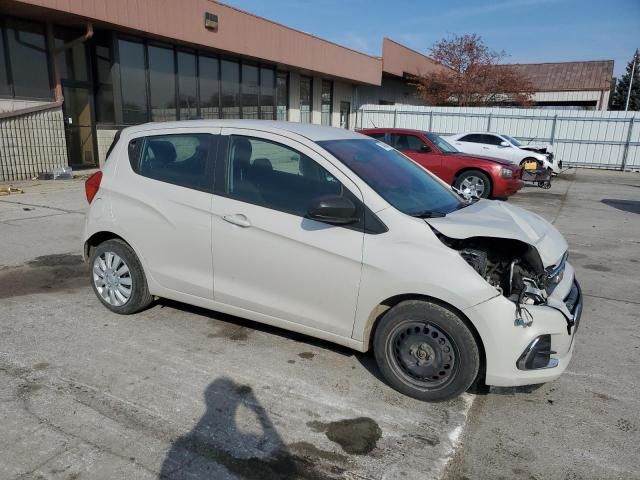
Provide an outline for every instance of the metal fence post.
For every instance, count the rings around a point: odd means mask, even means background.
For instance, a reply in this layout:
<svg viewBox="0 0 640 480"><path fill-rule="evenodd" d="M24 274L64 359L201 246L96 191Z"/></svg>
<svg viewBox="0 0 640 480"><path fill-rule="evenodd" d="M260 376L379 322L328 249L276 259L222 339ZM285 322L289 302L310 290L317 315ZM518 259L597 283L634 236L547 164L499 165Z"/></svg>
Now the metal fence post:
<svg viewBox="0 0 640 480"><path fill-rule="evenodd" d="M397 109L398 108L394 109L393 123L393 127L396 128L397 124L397 116L398 112Z"/></svg>
<svg viewBox="0 0 640 480"><path fill-rule="evenodd" d="M489 112L487 119L487 127L486 131L488 132L492 131L491 130L492 114L490 113Z"/></svg>
<svg viewBox="0 0 640 480"><path fill-rule="evenodd" d="M552 126L550 138L550 144L553 145L554 143L556 127L557 119L557 115L558 114L554 115L552 122Z"/></svg>
<svg viewBox="0 0 640 480"><path fill-rule="evenodd" d="M433 118L433 111L432 109L429 113L429 120L428 131L430 132L434 131L432 130Z"/></svg>
<svg viewBox="0 0 640 480"><path fill-rule="evenodd" d="M631 117L629 123L629 124L626 141L624 147L621 167L620 169L622 172L625 168L631 139L634 122L635 117Z"/></svg>

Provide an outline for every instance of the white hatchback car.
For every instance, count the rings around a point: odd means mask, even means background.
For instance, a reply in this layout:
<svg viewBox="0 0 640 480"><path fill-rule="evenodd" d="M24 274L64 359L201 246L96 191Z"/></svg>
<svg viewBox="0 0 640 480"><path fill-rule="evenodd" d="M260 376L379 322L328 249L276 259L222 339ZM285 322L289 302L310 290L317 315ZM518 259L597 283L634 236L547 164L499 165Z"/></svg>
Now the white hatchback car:
<svg viewBox="0 0 640 480"><path fill-rule="evenodd" d="M397 390L424 401L449 399L468 389L475 380L502 386L542 383L557 378L570 361L583 300L567 256L567 243L557 230L539 216L509 204L485 200L469 203L429 172L383 142L346 130L296 123L239 120L235 121L197 121L148 124L124 129L111 147L104 169L85 182L89 205L84 230L84 254L91 266L91 282L98 299L114 313L131 314L147 307L155 297L163 297L262 322L341 344L362 352L372 349L383 376Z"/></svg>
<svg viewBox="0 0 640 480"><path fill-rule="evenodd" d="M472 154L503 159L521 166L525 163L532 160L537 161L539 168L551 170L552 173L559 174L562 167L561 162L554 158L553 153L549 152L547 147L539 145L523 145L515 139L507 135L487 132L468 132L455 135L443 137L454 145L462 152Z"/></svg>

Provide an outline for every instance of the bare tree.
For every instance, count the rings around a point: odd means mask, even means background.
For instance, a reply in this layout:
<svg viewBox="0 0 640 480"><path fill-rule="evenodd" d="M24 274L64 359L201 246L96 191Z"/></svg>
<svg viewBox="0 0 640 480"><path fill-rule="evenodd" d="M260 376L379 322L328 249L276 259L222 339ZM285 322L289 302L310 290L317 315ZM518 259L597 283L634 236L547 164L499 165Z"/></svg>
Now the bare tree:
<svg viewBox="0 0 640 480"><path fill-rule="evenodd" d="M505 51L497 52L489 49L477 34L466 34L461 36L456 35L436 42L431 49L432 58L445 67L427 75L413 77L413 81L419 97L429 103L439 105L471 106L504 104L513 105L526 105L531 103L533 88L529 80L509 65L500 65L499 62L506 57Z"/></svg>

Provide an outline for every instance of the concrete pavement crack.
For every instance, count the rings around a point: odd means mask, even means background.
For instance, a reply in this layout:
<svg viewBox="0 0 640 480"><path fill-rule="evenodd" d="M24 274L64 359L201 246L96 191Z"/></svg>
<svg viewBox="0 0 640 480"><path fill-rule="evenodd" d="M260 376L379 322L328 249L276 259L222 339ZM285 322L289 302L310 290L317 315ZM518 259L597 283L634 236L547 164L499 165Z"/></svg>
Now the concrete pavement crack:
<svg viewBox="0 0 640 480"><path fill-rule="evenodd" d="M631 300L608 297L590 294L585 293L584 296L586 297L597 298L611 301L628 303L638 305L640 305L640 302Z"/></svg>
<svg viewBox="0 0 640 480"><path fill-rule="evenodd" d="M85 212L82 210L72 210L55 207L48 206L37 204L7 200L0 200L0 203L11 204L38 208L42 208L67 213L77 213L81 214Z"/></svg>

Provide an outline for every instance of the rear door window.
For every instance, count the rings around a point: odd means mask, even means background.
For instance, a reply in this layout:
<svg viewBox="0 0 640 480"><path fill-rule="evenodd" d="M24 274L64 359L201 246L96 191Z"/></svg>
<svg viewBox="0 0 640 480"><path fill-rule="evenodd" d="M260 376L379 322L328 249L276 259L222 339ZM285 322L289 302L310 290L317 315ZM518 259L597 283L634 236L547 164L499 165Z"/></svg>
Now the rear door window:
<svg viewBox="0 0 640 480"><path fill-rule="evenodd" d="M473 143L486 143L483 137L486 135L478 134L468 134L457 140L459 141Z"/></svg>
<svg viewBox="0 0 640 480"><path fill-rule="evenodd" d="M390 145L399 150L404 150L420 152L425 142L416 135L406 134L395 134L391 133L390 136Z"/></svg>
<svg viewBox="0 0 640 480"><path fill-rule="evenodd" d="M215 153L215 145L214 136L210 134L192 133L194 134L176 134L152 136L146 137L139 158L136 170L139 174L149 178L184 187L209 191L213 188L212 176L213 170L212 164Z"/></svg>
<svg viewBox="0 0 640 480"><path fill-rule="evenodd" d="M385 140L385 133L375 132L377 133L366 133L364 134L370 137L384 142Z"/></svg>

